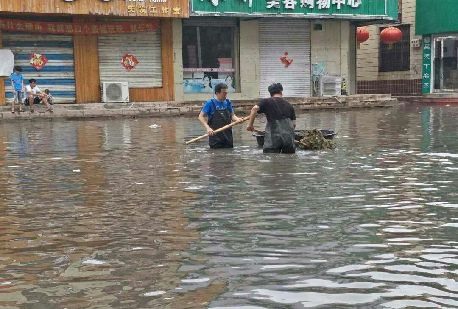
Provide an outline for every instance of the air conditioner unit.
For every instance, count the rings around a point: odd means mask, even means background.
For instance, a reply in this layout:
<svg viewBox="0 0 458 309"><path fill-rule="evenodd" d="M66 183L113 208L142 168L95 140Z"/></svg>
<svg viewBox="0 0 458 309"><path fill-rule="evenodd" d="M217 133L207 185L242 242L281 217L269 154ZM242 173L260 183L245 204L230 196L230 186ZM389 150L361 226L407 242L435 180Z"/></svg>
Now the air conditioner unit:
<svg viewBox="0 0 458 309"><path fill-rule="evenodd" d="M342 78L339 76L329 76L325 75L320 78L320 96L337 96L341 95L341 88Z"/></svg>
<svg viewBox="0 0 458 309"><path fill-rule="evenodd" d="M102 98L103 102L108 103L120 102L119 103L125 102L129 102L129 91L128 82L103 82L102 85Z"/></svg>

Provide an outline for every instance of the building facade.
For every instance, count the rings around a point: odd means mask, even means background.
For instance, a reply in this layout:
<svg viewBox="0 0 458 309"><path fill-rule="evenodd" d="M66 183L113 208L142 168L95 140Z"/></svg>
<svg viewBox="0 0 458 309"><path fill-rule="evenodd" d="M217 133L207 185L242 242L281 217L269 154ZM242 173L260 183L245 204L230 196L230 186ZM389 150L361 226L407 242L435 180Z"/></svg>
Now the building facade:
<svg viewBox="0 0 458 309"><path fill-rule="evenodd" d="M351 94L356 93L356 51L355 30L360 24L391 23L398 19L398 0L189 0L79 0L50 0L29 8L27 0L0 0L0 45L14 52L16 65L21 65L25 79L36 78L40 88L49 88L58 103L79 103L102 102L105 85L114 82L127 82L130 102L173 101L202 101L212 94L214 85L220 81L228 84L232 99L256 99L267 96L267 86L275 81L283 83L287 97ZM9 79L4 77L0 85L0 103L12 101L13 95Z"/></svg>
<svg viewBox="0 0 458 309"><path fill-rule="evenodd" d="M401 30L403 36L401 41L392 45L381 43L380 36L380 32L388 25L376 25L366 26L370 34L369 40L361 44L359 49L357 49L357 92L362 94L373 93L389 93L395 95L420 95L422 87L422 54L421 36L416 34L416 0L399 0L399 22L392 25ZM441 1L434 1L435 5Z"/></svg>
<svg viewBox="0 0 458 309"><path fill-rule="evenodd" d="M176 19L187 18L189 14L189 4L187 0L136 1L132 0L119 1L113 0L50 0L38 2L30 7L30 1L22 0L0 0L0 47L11 50L14 55L14 64L22 67L25 80L35 78L41 89L49 88L57 103L80 103L101 102L103 86L113 82L122 81L127 82L130 101L137 102L173 100L173 44L172 21ZM0 103L11 101L13 96L10 80L6 77L0 83Z"/></svg>
<svg viewBox="0 0 458 309"><path fill-rule="evenodd" d="M174 49L183 56L175 58L175 95L177 100L203 100L213 92L213 86L220 81L228 84L232 99L255 99L268 96L267 87L274 82L281 82L284 86L284 95L290 97L304 97L318 95L324 92L341 94L341 85L346 84L346 93L355 93L356 88L355 33L356 26L361 23L392 22L397 19L398 9L396 0L365 0L327 1L305 0L301 1L289 0L238 0L230 1L208 0L192 0L190 19L174 21ZM323 83L324 76L331 82L327 84Z"/></svg>
<svg viewBox="0 0 458 309"><path fill-rule="evenodd" d="M458 22L456 15L458 8L458 2L451 0L445 0L432 2L425 0L417 0L416 29L416 33L422 37L422 93L426 95L438 93L458 93Z"/></svg>

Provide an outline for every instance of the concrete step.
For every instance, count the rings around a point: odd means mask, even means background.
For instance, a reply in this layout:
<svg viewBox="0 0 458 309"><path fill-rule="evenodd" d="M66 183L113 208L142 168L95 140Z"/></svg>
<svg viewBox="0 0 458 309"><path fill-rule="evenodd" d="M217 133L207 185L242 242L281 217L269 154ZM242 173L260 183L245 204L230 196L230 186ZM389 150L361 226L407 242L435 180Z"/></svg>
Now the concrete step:
<svg viewBox="0 0 458 309"><path fill-rule="evenodd" d="M0 106L0 121L5 120L36 119L69 118L121 117L126 116L132 117L175 116L184 115L197 116L202 107L203 103L198 101L178 102L155 102L133 103L101 103L79 104L55 104L53 113L46 112L44 106L35 106L35 113L30 113L27 106L26 111L22 113L11 113L11 106ZM356 95L354 96L291 98L286 98L289 102L299 110L334 109L379 107L387 107L396 104L397 100L388 95ZM234 100L233 103L237 111L246 114L260 100Z"/></svg>

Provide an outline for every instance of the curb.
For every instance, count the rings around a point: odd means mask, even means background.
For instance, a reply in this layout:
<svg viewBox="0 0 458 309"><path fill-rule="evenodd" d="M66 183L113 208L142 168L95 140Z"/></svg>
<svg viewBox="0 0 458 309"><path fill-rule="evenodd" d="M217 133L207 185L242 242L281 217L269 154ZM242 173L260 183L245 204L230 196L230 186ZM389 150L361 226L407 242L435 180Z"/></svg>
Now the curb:
<svg viewBox="0 0 458 309"><path fill-rule="evenodd" d="M195 116L199 113L202 106L202 102L191 101L193 102L157 102L135 103L112 103L64 104L54 105L54 113L44 112L44 108L37 106L34 113L30 113L27 108L25 112L19 113L11 113L10 106L0 106L0 121L39 120L66 119L114 118L127 117L166 117L189 116ZM353 96L308 98L286 98L297 110L302 111L336 109L373 108L381 108L392 107L398 104L398 99L385 95L357 95ZM236 111L242 114L251 110L252 106L256 104L259 100L234 100L233 103Z"/></svg>

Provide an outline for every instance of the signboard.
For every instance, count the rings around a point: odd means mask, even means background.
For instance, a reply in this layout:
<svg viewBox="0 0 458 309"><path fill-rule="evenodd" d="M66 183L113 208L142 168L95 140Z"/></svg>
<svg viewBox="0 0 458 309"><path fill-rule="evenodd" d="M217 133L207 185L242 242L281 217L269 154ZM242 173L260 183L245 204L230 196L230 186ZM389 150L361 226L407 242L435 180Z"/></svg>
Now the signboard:
<svg viewBox="0 0 458 309"><path fill-rule="evenodd" d="M426 35L444 33L449 33L458 32L457 6L458 2L455 0L416 0L415 22L416 20L415 30L417 35Z"/></svg>
<svg viewBox="0 0 458 309"><path fill-rule="evenodd" d="M427 94L431 93L431 74L432 70L431 65L431 57L432 53L431 49L432 43L431 38L430 36L426 36L424 37L423 38L423 55L422 76L422 92L423 94Z"/></svg>
<svg viewBox="0 0 458 309"><path fill-rule="evenodd" d="M182 18L189 17L189 4L188 0L33 0L0 0L0 12L15 12L23 14L57 14L109 16L155 17Z"/></svg>
<svg viewBox="0 0 458 309"><path fill-rule="evenodd" d="M0 31L23 32L49 34L63 34L67 35L80 34L92 35L115 34L141 32L151 32L157 30L159 27L159 20L153 20L146 22L123 22L101 23L86 23L82 24L78 23L48 22L39 22L30 20L8 19L0 19Z"/></svg>
<svg viewBox="0 0 458 309"><path fill-rule="evenodd" d="M396 20L398 12L398 0L230 0L192 0L192 15L198 15L213 14L237 16L238 15L264 15L268 16L275 15L309 15L312 17L327 16L331 15L349 19L360 19L363 17L377 19L383 19Z"/></svg>
<svg viewBox="0 0 458 309"><path fill-rule="evenodd" d="M2 61L0 61L0 78L1 76L6 77L4 76L9 77L12 72L13 72L14 62L14 55L10 49L0 49L0 59L2 59Z"/></svg>
<svg viewBox="0 0 458 309"><path fill-rule="evenodd" d="M142 16L164 16L179 17L183 15L182 8L183 7L175 5L170 5L169 1L174 1L172 0L127 0L127 11L129 15Z"/></svg>

